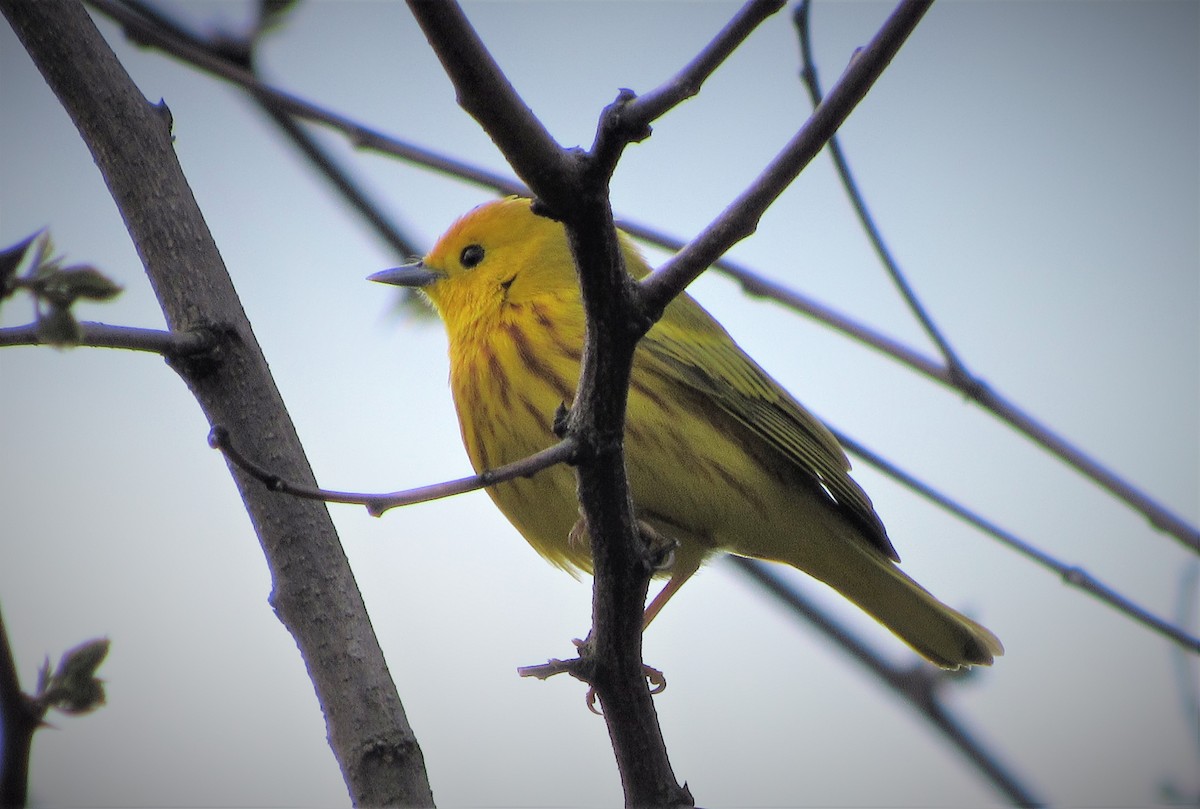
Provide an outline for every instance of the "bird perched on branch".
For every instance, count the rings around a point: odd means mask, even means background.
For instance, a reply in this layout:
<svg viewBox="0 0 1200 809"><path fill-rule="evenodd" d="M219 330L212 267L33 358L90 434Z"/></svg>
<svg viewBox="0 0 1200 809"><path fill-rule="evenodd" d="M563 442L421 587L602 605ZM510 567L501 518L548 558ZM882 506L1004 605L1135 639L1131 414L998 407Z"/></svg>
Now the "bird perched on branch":
<svg viewBox="0 0 1200 809"><path fill-rule="evenodd" d="M676 544L666 585L646 609L646 625L708 556L721 552L786 563L829 585L879 621L926 658L944 668L991 664L1004 648L992 632L942 603L898 568L898 556L867 495L849 475L850 463L834 436L747 355L696 301L681 293L640 342L635 353L628 398L625 444L628 476L638 521ZM449 336L450 382L466 449L476 472L492 469L538 452L556 441L552 423L558 407L573 400L580 372L586 316L564 225L535 213L529 199L510 198L481 205L454 223L422 261L374 275L371 280L420 288L440 313ZM543 558L568 571L591 570L589 545L575 529L579 516L574 470L561 465L487 489L498 507ZM637 279L650 269L630 241L621 235L625 267Z"/></svg>

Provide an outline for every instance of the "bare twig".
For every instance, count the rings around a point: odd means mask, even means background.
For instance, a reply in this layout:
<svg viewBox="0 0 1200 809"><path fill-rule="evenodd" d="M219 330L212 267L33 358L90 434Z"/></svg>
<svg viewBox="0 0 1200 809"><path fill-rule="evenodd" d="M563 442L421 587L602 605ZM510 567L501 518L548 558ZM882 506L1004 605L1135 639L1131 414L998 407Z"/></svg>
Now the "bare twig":
<svg viewBox="0 0 1200 809"><path fill-rule="evenodd" d="M647 127L658 118L685 100L698 94L704 82L761 23L784 6L784 0L749 0L730 21L702 50L694 59L673 77L653 90L634 99L625 107L624 115L633 122L633 129Z"/></svg>
<svg viewBox="0 0 1200 809"><path fill-rule="evenodd" d="M622 91L616 103L605 112L590 154L602 174L609 177L625 147L632 142L639 142L651 134L650 124L687 99L698 94L704 82L761 23L784 6L784 0L748 0L730 22L679 72L656 88L639 97L627 90Z"/></svg>
<svg viewBox="0 0 1200 809"><path fill-rule="evenodd" d="M220 450L231 463L273 491L304 499L347 504L364 505L372 516L380 516L392 508L430 501L477 490L520 477L529 477L558 463L572 463L575 451L575 440L569 437L542 451L515 462L479 474L445 482L385 494L357 493L326 489L290 481L245 456L234 444L227 429L217 424L210 430L208 441L211 447Z"/></svg>
<svg viewBox="0 0 1200 809"><path fill-rule="evenodd" d="M579 658L574 658L565 660L553 658L546 663L520 667L516 670L520 677L530 677L545 680L560 674L569 674L578 678L578 671L582 662Z"/></svg>
<svg viewBox="0 0 1200 809"><path fill-rule="evenodd" d="M385 216L380 205L371 199L366 189L352 179L347 171L341 167L335 158L290 115L259 98L262 108L280 130L332 185L354 210L365 220L380 239L385 242L402 261L406 262L420 256L424 251L418 247L416 241L403 231L397 223Z"/></svg>
<svg viewBox="0 0 1200 809"><path fill-rule="evenodd" d="M973 391L964 391L982 406L1037 442L1041 446L1060 457L1146 517L1152 525L1172 536L1192 551L1200 553L1200 531L1142 491L1117 475L1079 448L1035 419L1029 414L990 387L978 381Z"/></svg>
<svg viewBox="0 0 1200 809"><path fill-rule="evenodd" d="M1098 580L1082 568L1062 562L1011 532L990 521L911 475L841 432L832 430L841 444L848 450L918 494L998 540L1007 547L1060 576L1064 582L1086 592L1151 630L1171 640L1181 648L1194 653L1200 653L1200 639L1152 613Z"/></svg>
<svg viewBox="0 0 1200 809"><path fill-rule="evenodd" d="M79 322L82 339L72 346L122 349L160 354L167 357L187 357L213 350L217 343L214 333L208 329L198 329L182 332L111 325L97 322ZM44 340L39 337L37 323L14 327L0 328L0 346L45 345Z"/></svg>
<svg viewBox="0 0 1200 809"><path fill-rule="evenodd" d="M736 568L781 602L791 611L807 620L870 671L876 678L894 691L936 728L1012 803L1019 806L1036 806L1042 804L1022 782L1000 762L998 756L986 748L942 703L938 687L947 681L964 675L945 673L922 661L907 669L892 665L844 626L810 601L766 563L731 555L730 560Z"/></svg>

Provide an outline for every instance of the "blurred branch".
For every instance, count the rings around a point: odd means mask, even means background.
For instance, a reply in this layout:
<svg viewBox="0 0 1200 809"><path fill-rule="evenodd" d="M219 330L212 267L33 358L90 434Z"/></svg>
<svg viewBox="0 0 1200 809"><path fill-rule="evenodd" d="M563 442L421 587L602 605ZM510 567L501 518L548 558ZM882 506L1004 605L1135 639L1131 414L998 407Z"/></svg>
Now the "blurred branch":
<svg viewBox="0 0 1200 809"><path fill-rule="evenodd" d="M728 556L733 566L792 612L814 626L917 711L933 726L1015 806L1036 806L1044 804L990 752L942 702L940 688L948 682L973 675L944 672L923 661L917 661L912 667L902 668L891 664L842 624L805 597L769 564L744 557Z"/></svg>
<svg viewBox="0 0 1200 809"><path fill-rule="evenodd" d="M425 252L404 229L386 213L385 209L335 156L309 132L295 115L263 93L254 92L245 85L237 84L297 150L390 249L400 262L407 262ZM255 57L265 30L270 30L272 4L259 4L260 21L251 31L241 35L213 34L205 38L185 28L161 9L143 0L117 0L161 34L206 54L230 67L247 71L262 85ZM413 291L405 289L399 292L399 301L413 313L423 314L429 311L417 298Z"/></svg>
<svg viewBox="0 0 1200 809"><path fill-rule="evenodd" d="M380 516L392 508L430 501L477 490L520 477L528 477L559 463L572 463L576 449L576 441L569 437L542 451L515 462L475 475L454 480L386 494L357 493L325 489L289 481L247 457L232 442L229 431L218 424L210 430L208 441L213 448L219 450L231 463L275 492L287 494L304 499L366 506L371 516Z"/></svg>
<svg viewBox="0 0 1200 809"><path fill-rule="evenodd" d="M183 357L196 355L212 350L218 342L210 329L198 329L182 332L111 325L97 322L82 321L78 323L82 338L71 346L122 349L160 354L167 357ZM0 328L0 346L49 345L41 338L37 323L30 323L23 326Z"/></svg>
<svg viewBox="0 0 1200 809"><path fill-rule="evenodd" d="M171 330L183 332L210 324L224 324L219 339L219 362L173 362L211 423L223 423L256 442L256 450L267 446L285 474L306 483L314 480L303 450L221 258L173 150L168 110L146 102L79 2L0 0L0 7L32 59L81 133L124 219ZM362 805L433 803L419 745L407 720L327 509L319 504L271 495L235 469L233 475L260 541L272 576L271 606L297 642L326 720L329 740L355 804Z"/></svg>
<svg viewBox="0 0 1200 809"><path fill-rule="evenodd" d="M971 375L935 324L918 298L886 244L860 192L840 145L840 140L835 133L829 140L828 149L842 183L877 255L910 308L928 335L937 346L945 361L947 369L957 388L970 389L975 383ZM800 74L814 108L820 107L823 97L811 44L809 18L810 0L802 0L794 9L793 18L800 46L802 65Z"/></svg>
<svg viewBox="0 0 1200 809"><path fill-rule="evenodd" d="M108 639L96 639L82 643L63 654L57 667L52 670L48 658L40 670L35 694L31 697L22 690L15 660L2 614L0 614L0 724L3 752L0 758L0 807L7 809L26 806L30 753L34 734L42 726L45 715L52 709L71 715L81 715L93 711L105 703L105 694L102 680L95 674L108 653L109 643Z"/></svg>
<svg viewBox="0 0 1200 809"><path fill-rule="evenodd" d="M846 435L830 428L840 443L849 451L916 493L996 539L1006 546L1043 567L1059 575L1066 584L1079 588L1147 628L1169 639L1181 649L1200 654L1200 639L1180 628L1156 616L1095 578L1082 568L1062 562L1011 532L1002 528L911 475Z"/></svg>

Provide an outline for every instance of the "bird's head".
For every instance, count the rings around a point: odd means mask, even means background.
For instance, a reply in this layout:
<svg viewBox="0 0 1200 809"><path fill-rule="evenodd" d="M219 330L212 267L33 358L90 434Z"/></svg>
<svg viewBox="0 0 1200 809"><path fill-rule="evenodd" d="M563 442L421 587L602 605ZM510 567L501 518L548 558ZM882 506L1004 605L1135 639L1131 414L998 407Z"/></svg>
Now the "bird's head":
<svg viewBox="0 0 1200 809"><path fill-rule="evenodd" d="M511 197L478 206L456 221L421 261L371 275L370 280L396 285L418 288L430 299L449 327L498 311L505 302L519 303L538 295L559 293L578 294L573 262L563 225L533 212L530 199Z"/></svg>

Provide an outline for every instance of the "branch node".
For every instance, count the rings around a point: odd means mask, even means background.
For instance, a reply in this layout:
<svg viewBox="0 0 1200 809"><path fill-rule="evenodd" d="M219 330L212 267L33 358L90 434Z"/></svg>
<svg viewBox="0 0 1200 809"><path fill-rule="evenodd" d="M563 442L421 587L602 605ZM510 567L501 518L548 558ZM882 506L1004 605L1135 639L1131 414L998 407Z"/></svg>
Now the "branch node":
<svg viewBox="0 0 1200 809"><path fill-rule="evenodd" d="M569 431L569 424L571 412L565 402L560 402L555 412L552 425L552 430L554 435L561 440L566 438Z"/></svg>
<svg viewBox="0 0 1200 809"><path fill-rule="evenodd" d="M165 100L160 98L159 102L152 106L154 112L165 125L166 133L173 138L173 115Z"/></svg>

